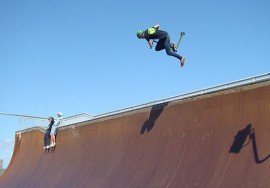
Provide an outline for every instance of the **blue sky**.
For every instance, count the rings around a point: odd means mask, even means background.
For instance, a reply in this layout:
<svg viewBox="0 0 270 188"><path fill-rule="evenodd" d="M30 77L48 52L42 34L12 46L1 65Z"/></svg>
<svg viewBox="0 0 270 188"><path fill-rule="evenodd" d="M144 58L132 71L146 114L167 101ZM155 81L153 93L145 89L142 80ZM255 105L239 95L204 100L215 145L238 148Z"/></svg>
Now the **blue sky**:
<svg viewBox="0 0 270 188"><path fill-rule="evenodd" d="M236 80L269 72L270 68L270 28L269 24L270 16L269 8L270 2L266 0L230 0L224 1L220 0L192 1L184 0L158 1L150 0L146 1L106 0L93 1L79 0L36 1L32 0L0 0L0 100L0 112L16 113L48 117L61 110L65 117L85 112L95 115L176 95ZM145 29L156 24L160 24L160 29L169 32L172 41L177 41L180 31L187 33L181 44L179 54L186 56L186 66L181 69L176 58L167 56L165 52L157 52L149 49L147 42L136 38L136 30ZM13 151L14 133L18 126L17 118L0 116L0 158L4 159L7 165Z"/></svg>

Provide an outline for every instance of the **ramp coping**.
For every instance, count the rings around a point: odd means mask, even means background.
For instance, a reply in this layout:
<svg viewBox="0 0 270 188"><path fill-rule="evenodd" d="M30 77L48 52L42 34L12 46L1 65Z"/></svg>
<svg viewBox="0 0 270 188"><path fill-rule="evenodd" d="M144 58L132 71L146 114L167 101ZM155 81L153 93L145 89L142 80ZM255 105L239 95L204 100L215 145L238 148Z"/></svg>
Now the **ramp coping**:
<svg viewBox="0 0 270 188"><path fill-rule="evenodd" d="M264 74L247 78L231 82L224 84L222 84L207 88L196 91L191 92L175 96L159 100L158 100L143 104L125 108L102 114L94 116L93 120L94 119L102 118L127 112L130 111L136 110L149 107L155 105L161 104L167 102L171 102L179 100L183 100L189 98L220 91L239 87L251 84L253 84L270 80L270 73L265 73L267 74Z"/></svg>
<svg viewBox="0 0 270 188"><path fill-rule="evenodd" d="M270 73L265 73L267 74L262 74L260 75L247 78L231 82L224 84L222 84L207 88L187 93L159 100L154 101L147 103L134 106L125 108L94 116L84 113L73 116L68 117L62 119L71 119L75 117L78 117L84 114L88 115L90 117L89 118L83 121L73 121L75 122L70 121L70 123L62 123L61 127L69 126L75 124L99 119L117 115L137 110L146 108L168 102L172 102L180 100L182 100L199 96L216 92L231 89L262 82L265 82L270 80ZM15 132L18 133L25 132L33 130L37 128L37 126L35 127ZM41 129L38 129L44 133L45 129L41 127L38 127Z"/></svg>

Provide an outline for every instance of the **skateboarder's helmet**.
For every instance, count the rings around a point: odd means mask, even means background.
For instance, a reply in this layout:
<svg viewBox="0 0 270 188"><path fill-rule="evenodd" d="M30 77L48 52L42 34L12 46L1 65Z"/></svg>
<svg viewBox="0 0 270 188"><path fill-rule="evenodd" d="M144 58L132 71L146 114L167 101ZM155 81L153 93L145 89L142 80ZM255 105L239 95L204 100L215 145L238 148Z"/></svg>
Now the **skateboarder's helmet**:
<svg viewBox="0 0 270 188"><path fill-rule="evenodd" d="M137 37L140 38L141 38L143 31L144 30L138 30L137 33Z"/></svg>
<svg viewBox="0 0 270 188"><path fill-rule="evenodd" d="M57 114L58 116L62 116L62 112L58 112Z"/></svg>

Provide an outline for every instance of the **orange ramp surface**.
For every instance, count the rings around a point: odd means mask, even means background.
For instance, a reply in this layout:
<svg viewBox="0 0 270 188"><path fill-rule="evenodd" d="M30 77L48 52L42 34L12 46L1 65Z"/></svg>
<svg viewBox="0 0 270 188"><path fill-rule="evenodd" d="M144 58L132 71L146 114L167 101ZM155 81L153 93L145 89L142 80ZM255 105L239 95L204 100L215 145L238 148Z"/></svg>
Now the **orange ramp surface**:
<svg viewBox="0 0 270 188"><path fill-rule="evenodd" d="M45 153L42 148L44 133L37 128L23 131L20 140L17 136L13 156L8 168L0 179L0 187L17 188L55 187L60 188L75 187L112 187L123 188L130 187L134 188L149 187L157 188L163 187L270 187L270 161L269 157L270 151L270 91L269 80L267 82L252 84L231 89L219 91L183 100L173 101L110 116L95 119L74 125L59 128L56 149Z"/></svg>

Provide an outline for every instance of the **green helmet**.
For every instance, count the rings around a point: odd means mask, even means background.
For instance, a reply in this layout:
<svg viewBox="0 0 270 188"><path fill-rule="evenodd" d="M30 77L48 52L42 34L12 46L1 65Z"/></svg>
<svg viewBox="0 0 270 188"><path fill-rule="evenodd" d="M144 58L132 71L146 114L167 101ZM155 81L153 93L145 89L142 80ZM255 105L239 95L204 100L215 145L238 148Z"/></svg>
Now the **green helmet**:
<svg viewBox="0 0 270 188"><path fill-rule="evenodd" d="M143 32L143 30L138 30L137 33L137 37L140 38L141 38L141 36Z"/></svg>

